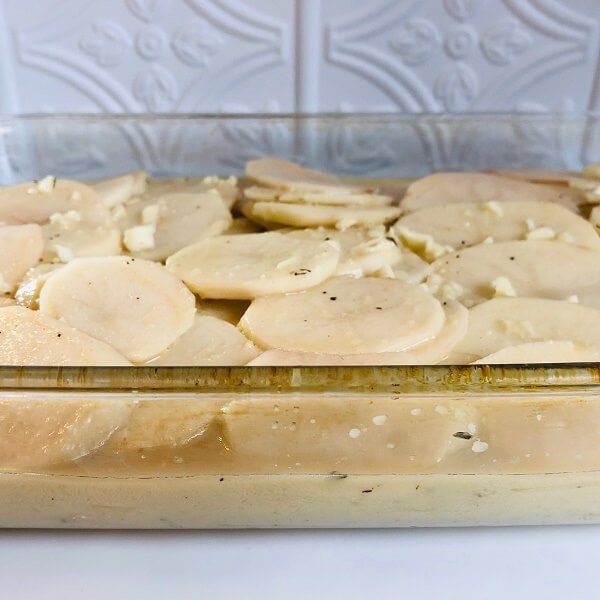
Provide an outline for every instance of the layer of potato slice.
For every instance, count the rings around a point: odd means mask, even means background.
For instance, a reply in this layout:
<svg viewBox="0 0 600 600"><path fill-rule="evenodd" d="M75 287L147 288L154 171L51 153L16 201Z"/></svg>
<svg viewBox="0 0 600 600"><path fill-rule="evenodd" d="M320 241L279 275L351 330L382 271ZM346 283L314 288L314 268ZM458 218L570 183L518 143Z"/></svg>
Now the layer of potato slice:
<svg viewBox="0 0 600 600"><path fill-rule="evenodd" d="M91 187L98 193L104 205L110 208L123 204L135 196L142 194L146 191L148 176L146 172L142 171L137 171L106 179L97 180L90 183Z"/></svg>
<svg viewBox="0 0 600 600"><path fill-rule="evenodd" d="M259 298L252 303L238 325L246 335L259 346L266 349L273 348L296 351L335 354L355 354L381 352L401 351L434 338L440 333L445 319L444 313L439 302L419 286L413 286L397 280L376 278L335 277L303 292L291 293Z"/></svg>
<svg viewBox="0 0 600 600"><path fill-rule="evenodd" d="M145 362L161 353L181 335L192 326L195 313L195 298L181 281L159 264L123 256L116 257L76 259L54 274L45 284L40 293L39 302L41 311L113 346L130 360L137 363Z"/></svg>
<svg viewBox="0 0 600 600"><path fill-rule="evenodd" d="M31 366L39 365L46 366L83 366L87 365L104 366L126 366L131 364L118 351L109 345L38 311L33 311L21 306L0 308L0 365Z"/></svg>
<svg viewBox="0 0 600 600"><path fill-rule="evenodd" d="M21 281L15 293L15 299L18 304L34 310L39 309L39 295L43 286L46 282L58 269L62 268L62 264L48 264L44 263L36 266L29 269Z"/></svg>
<svg viewBox="0 0 600 600"><path fill-rule="evenodd" d="M167 260L167 268L183 280L192 290L204 298L239 299L251 299L262 295L283 293L304 289L318 284L333 274L337 266L340 252L334 243L300 239L274 232L243 235L223 236L208 239L183 249Z"/></svg>
<svg viewBox="0 0 600 600"><path fill-rule="evenodd" d="M406 211L412 211L450 203L479 202L531 201L552 202L563 205L575 211L577 206L572 196L568 195L566 189L556 189L546 185L540 185L490 174L465 172L457 173L448 173L440 172L417 180L410 185L400 205Z"/></svg>
<svg viewBox="0 0 600 600"><path fill-rule="evenodd" d="M316 241L332 241L340 245L340 257L338 265L335 271L335 275L351 275L358 276L369 275L388 266L391 267L401 261L402 257L401 251L393 240L386 238L385 228L381 227L372 229L358 228L352 228L342 231L334 229L320 227L305 229L291 229L284 233L295 238Z"/></svg>
<svg viewBox="0 0 600 600"><path fill-rule="evenodd" d="M130 242L129 253L133 256L149 260L162 261L182 248L207 238L221 234L232 224L231 212L223 203L217 191L210 190L202 193L174 193L158 197L155 203L142 202L131 205L137 213L137 226L154 228L151 234L151 247L140 249ZM125 231L125 243L127 247L128 235L129 229ZM134 215L129 214L128 223Z"/></svg>
<svg viewBox="0 0 600 600"><path fill-rule="evenodd" d="M546 234L576 245L600 251L600 238L590 223L562 206L548 202L530 201L507 201L500 203L495 202L481 203L452 203L444 205L437 205L410 213L400 218L394 226L395 231L407 230L429 235L439 244L451 246L458 249L479 244L488 239L498 242L522 240L534 235L543 227Z"/></svg>
<svg viewBox="0 0 600 600"><path fill-rule="evenodd" d="M262 227L261 227L256 223L245 217L235 217L232 222L228 229L223 232L224 235L237 235L253 233L259 233L263 231Z"/></svg>
<svg viewBox="0 0 600 600"><path fill-rule="evenodd" d="M311 169L305 168L297 164L283 159L272 157L266 157L246 162L246 175L251 179L266 186L289 190L318 192L335 190L342 191L354 191L358 193L363 192L364 188L345 185L336 177L330 174Z"/></svg>
<svg viewBox="0 0 600 600"><path fill-rule="evenodd" d="M393 203L393 198L390 196L372 193L356 193L336 190L319 192L279 190L272 188L260 188L252 185L244 190L245 196L251 200L318 205L347 206L365 207L388 206Z"/></svg>
<svg viewBox="0 0 600 600"><path fill-rule="evenodd" d="M147 363L153 366L235 366L244 365L257 356L260 352L235 326L223 320L210 316L197 315L191 328L186 332L156 358Z"/></svg>
<svg viewBox="0 0 600 600"><path fill-rule="evenodd" d="M467 334L444 362L448 364L465 364L481 359L505 348L532 342L563 341L571 341L589 348L591 356L595 356L600 350L600 310L565 301L536 298L497 298L481 304L470 310Z"/></svg>
<svg viewBox="0 0 600 600"><path fill-rule="evenodd" d="M0 226L0 295L17 285L28 270L39 262L43 249L43 239L42 230L39 225L33 224L26 225Z"/></svg>
<svg viewBox="0 0 600 600"><path fill-rule="evenodd" d="M44 241L43 261L48 262L60 262L65 263L76 258L106 256L114 256L122 253L121 238L121 231L113 225L102 225L88 224L84 222L68 225L68 217L63 220L56 220L42 226Z"/></svg>
<svg viewBox="0 0 600 600"><path fill-rule="evenodd" d="M226 177L209 176L205 177L187 177L171 179L154 179L150 181L146 192L144 195L144 199L151 202L157 198L163 196L177 193L194 194L201 194L214 190L217 192L227 208L231 209L239 197L238 182L236 177Z"/></svg>
<svg viewBox="0 0 600 600"><path fill-rule="evenodd" d="M479 245L449 254L433 263L428 282L432 290L441 297L456 299L470 306L501 295L510 296L547 298L562 300L571 299L588 305L600 307L600 255L594 251L558 241L519 241Z"/></svg>
<svg viewBox="0 0 600 600"><path fill-rule="evenodd" d="M444 325L436 337L419 345L400 352L387 352L356 354L331 354L312 352L303 352L275 349L267 350L248 363L248 366L285 366L352 365L356 366L365 365L402 365L435 364L446 358L454 347L460 342L466 333L468 321L468 310L457 302L449 302L444 310L445 317Z"/></svg>
<svg viewBox="0 0 600 600"><path fill-rule="evenodd" d="M415 284L422 283L429 274L431 270L431 265L422 259L416 254L410 250L399 246L401 256L401 260L392 267L385 267L377 271L374 275L387 278L399 279L408 283Z"/></svg>
<svg viewBox="0 0 600 600"><path fill-rule="evenodd" d="M600 358L600 352L587 346L569 341L545 341L543 342L531 342L509 346L473 362L472 364L524 364L547 363L570 363L597 362Z"/></svg>
<svg viewBox="0 0 600 600"><path fill-rule="evenodd" d="M201 299L196 302L197 311L200 316L211 316L228 322L234 325L237 325L250 304L250 300L235 300Z"/></svg>
<svg viewBox="0 0 600 600"><path fill-rule="evenodd" d="M564 185L568 185L573 178L583 178L577 172L564 170L559 170L536 168L525 168L521 169L489 169L484 172L503 177L536 183L545 184Z"/></svg>
<svg viewBox="0 0 600 600"><path fill-rule="evenodd" d="M338 206L287 204L283 204L275 202L256 202L249 208L251 215L263 221L296 227L316 227L320 226L344 229L353 226L361 226L368 227L388 223L394 221L402 214L402 209L395 207L375 207L359 208L343 206Z"/></svg>

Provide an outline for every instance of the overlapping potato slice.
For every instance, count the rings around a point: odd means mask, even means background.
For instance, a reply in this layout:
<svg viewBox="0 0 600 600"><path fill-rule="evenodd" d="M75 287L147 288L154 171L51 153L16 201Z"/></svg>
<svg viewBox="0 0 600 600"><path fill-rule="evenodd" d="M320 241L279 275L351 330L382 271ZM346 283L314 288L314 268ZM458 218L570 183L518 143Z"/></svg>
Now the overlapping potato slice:
<svg viewBox="0 0 600 600"><path fill-rule="evenodd" d="M457 345L444 362L448 364L466 364L486 357L506 348L533 342L570 341L588 348L591 356L596 356L600 349L600 310L565 301L536 298L497 298L476 306L469 311L469 321L467 333L461 342Z"/></svg>
<svg viewBox="0 0 600 600"><path fill-rule="evenodd" d="M123 204L135 196L141 195L146 191L148 176L146 172L142 171L138 171L111 178L93 181L90 184L99 195L103 203L106 207L111 208Z"/></svg>
<svg viewBox="0 0 600 600"><path fill-rule="evenodd" d="M227 230L223 232L225 236L226 235L237 235L253 233L259 233L263 231L262 227L261 227L256 223L245 217L238 217L234 218L231 224Z"/></svg>
<svg viewBox="0 0 600 600"><path fill-rule="evenodd" d="M105 225L110 219L109 211L103 204L98 193L91 187L82 183L65 179L59 179L49 176L40 181L0 188L0 222L7 224L37 223L42 224L49 222L51 216L73 212L78 214L82 222L99 225Z"/></svg>
<svg viewBox="0 0 600 600"><path fill-rule="evenodd" d="M303 352L275 349L267 350L248 363L248 366L285 366L352 365L356 366L365 365L401 365L434 364L446 358L454 347L460 342L466 333L468 321L468 310L457 302L449 302L445 308L445 322L438 335L434 338L419 345L400 352L387 352L356 354L329 354L313 352Z"/></svg>
<svg viewBox="0 0 600 600"><path fill-rule="evenodd" d="M34 310L39 309L39 295L43 286L52 274L63 266L59 264L41 264L28 270L24 277L21 281L15 293L15 299L18 304Z"/></svg>
<svg viewBox="0 0 600 600"><path fill-rule="evenodd" d="M213 190L200 193L174 193L158 197L154 203L139 200L126 205L127 217L119 223L124 228L124 245L132 256L149 260L163 261L169 256L184 247L207 238L218 235L225 231L232 223L231 213L223 203L218 192Z"/></svg>
<svg viewBox="0 0 600 600"><path fill-rule="evenodd" d="M104 366L126 366L131 364L119 352L109 345L42 313L18 306L0 308L0 365L23 366L27 365L62 366L83 366L87 365Z"/></svg>
<svg viewBox="0 0 600 600"><path fill-rule="evenodd" d="M192 326L195 313L195 298L183 284L160 264L128 257L76 259L54 274L45 284L40 293L39 303L41 311L113 346L130 360L137 363L145 362L161 353L181 335Z"/></svg>
<svg viewBox="0 0 600 600"><path fill-rule="evenodd" d="M532 342L509 346L473 362L472 364L522 364L545 363L588 362L596 362L600 360L600 353L596 350L585 345L569 341L552 341Z"/></svg>
<svg viewBox="0 0 600 600"><path fill-rule="evenodd" d="M320 227L308 229L294 229L285 231L286 235L296 238L317 241L332 241L338 244L340 248L340 257L338 265L335 271L335 275L351 275L358 276L369 275L388 266L392 267L401 261L402 254L395 241L386 237L385 227L380 227L371 229L359 228L352 228L342 231Z"/></svg>
<svg viewBox="0 0 600 600"><path fill-rule="evenodd" d="M272 188L261 188L254 186L244 189L244 195L251 200L319 205L369 207L382 206L390 206L393 202L393 198L390 196L372 193L356 193L345 191L339 191L335 190L324 192L309 192L298 190L280 190Z"/></svg>
<svg viewBox="0 0 600 600"><path fill-rule="evenodd" d="M344 229L354 226L370 227L391 222L397 219L403 213L400 208L391 206L381 207L362 207L292 204L284 204L276 202L256 202L249 207L249 212L252 218L257 218L264 222L276 223L296 227L333 227Z"/></svg>
<svg viewBox="0 0 600 600"><path fill-rule="evenodd" d="M333 274L337 266L340 252L338 246L332 243L300 239L274 232L240 236L222 236L209 239L187 247L167 259L167 268L179 277L195 292L205 298L238 299L251 299L262 295L283 293L304 289L318 284Z"/></svg>
<svg viewBox="0 0 600 600"><path fill-rule="evenodd" d="M577 172L564 170L559 170L536 168L525 168L521 169L489 169L484 172L503 177L536 183L544 184L565 185L569 185L570 180L582 178Z"/></svg>
<svg viewBox="0 0 600 600"><path fill-rule="evenodd" d="M570 299L592 306L600 306L600 255L596 252L558 241L519 241L494 244L484 244L465 249L438 259L432 266L432 272L428 279L429 286L439 297L457 299L468 307L500 295L511 296L547 298L562 300Z"/></svg>
<svg viewBox="0 0 600 600"><path fill-rule="evenodd" d="M376 278L335 277L303 292L283 294L255 299L238 324L243 332L260 347L306 352L334 354L359 354L381 352L402 351L433 338L439 334L446 318L439 302L419 286L413 286L397 280Z"/></svg>
<svg viewBox="0 0 600 600"><path fill-rule="evenodd" d="M305 168L295 163L282 159L271 157L263 158L246 162L246 175L251 179L265 186L297 191L310 192L346 191L360 193L367 190L363 188L343 184L336 176L312 169Z"/></svg>
<svg viewBox="0 0 600 600"><path fill-rule="evenodd" d="M191 328L186 332L156 358L147 364L154 366L235 366L244 365L257 356L260 352L235 326L223 320L210 316L197 315Z"/></svg>
<svg viewBox="0 0 600 600"><path fill-rule="evenodd" d="M200 299L196 305L199 316L211 316L228 322L236 326L251 303L247 300L222 300Z"/></svg>
<svg viewBox="0 0 600 600"><path fill-rule="evenodd" d="M43 245L42 231L39 225L33 224L26 225L0 226L0 295L12 290L30 268L38 263L42 255Z"/></svg>
<svg viewBox="0 0 600 600"><path fill-rule="evenodd" d="M416 254L410 250L399 246L401 254L401 260L392 267L384 267L374 274L379 277L392 278L399 279L408 283L415 284L421 283L429 274L431 270L431 265L422 259Z"/></svg>
<svg viewBox="0 0 600 600"><path fill-rule="evenodd" d="M230 210L232 208L239 196L238 182L236 177L227 177L223 178L215 176L209 176L200 178L186 177L182 178L158 180L151 180L146 193L144 199L151 202L155 199L163 196L177 193L194 194L199 194L215 190L219 193L221 199Z"/></svg>
<svg viewBox="0 0 600 600"><path fill-rule="evenodd" d="M495 202L479 203L454 203L434 206L413 212L401 217L393 227L400 237L407 237L403 232L416 232L430 236L436 243L458 249L479 244L489 239L498 242L522 240L539 235L545 235L580 246L600 251L600 238L592 226L587 221L560 205L547 202L531 201L507 201L500 203Z"/></svg>
<svg viewBox="0 0 600 600"><path fill-rule="evenodd" d="M437 173L427 176L412 183L406 193L400 204L405 211L413 211L451 203L477 202L534 201L557 203L576 211L577 203L567 190L562 188L556 189L547 185L540 185L490 174L461 172L462 173Z"/></svg>

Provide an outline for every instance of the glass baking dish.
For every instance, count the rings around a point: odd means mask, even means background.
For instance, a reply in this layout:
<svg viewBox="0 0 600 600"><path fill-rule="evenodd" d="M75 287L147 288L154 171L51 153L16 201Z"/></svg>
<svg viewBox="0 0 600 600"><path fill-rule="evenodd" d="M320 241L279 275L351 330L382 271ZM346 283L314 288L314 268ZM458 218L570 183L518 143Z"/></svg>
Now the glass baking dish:
<svg viewBox="0 0 600 600"><path fill-rule="evenodd" d="M597 364L562 365L366 367L98 368L0 367L0 527L160 528L432 526L600 522L600 371ZM249 116L37 116L0 118L0 184L47 175L94 178L144 167L156 177L241 174L245 160L271 153L349 177L376 180L382 187L435 170L540 167L575 169L600 157L598 122L593 116L536 115L407 116L393 115Z"/></svg>

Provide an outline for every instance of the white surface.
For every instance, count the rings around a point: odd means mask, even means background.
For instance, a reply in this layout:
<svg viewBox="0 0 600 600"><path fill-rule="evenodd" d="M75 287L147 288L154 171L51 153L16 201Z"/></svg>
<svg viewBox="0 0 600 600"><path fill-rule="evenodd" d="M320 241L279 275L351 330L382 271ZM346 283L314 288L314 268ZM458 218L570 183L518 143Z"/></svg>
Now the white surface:
<svg viewBox="0 0 600 600"><path fill-rule="evenodd" d="M177 600L218 598L224 600L377 599L512 600L540 600L597 598L597 567L600 556L600 526L571 527L346 531L148 532L80 532L0 531L0 597L13 600L44 598L48 600L95 599L128 600Z"/></svg>
<svg viewBox="0 0 600 600"><path fill-rule="evenodd" d="M25 112L56 111L102 112L309 111L399 110L408 112L482 110L577 111L600 108L599 42L600 16L597 0L345 0L101 0L2 0L0 7L0 110Z"/></svg>

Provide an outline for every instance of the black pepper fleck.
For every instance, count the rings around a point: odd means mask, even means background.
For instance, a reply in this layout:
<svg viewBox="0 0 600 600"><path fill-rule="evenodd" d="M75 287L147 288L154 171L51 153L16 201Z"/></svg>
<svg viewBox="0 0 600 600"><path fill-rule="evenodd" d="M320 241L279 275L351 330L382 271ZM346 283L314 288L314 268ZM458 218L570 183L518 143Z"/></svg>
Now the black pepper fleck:
<svg viewBox="0 0 600 600"><path fill-rule="evenodd" d="M378 309L376 310L382 310L382 307L378 306L374 308Z"/></svg>
<svg viewBox="0 0 600 600"><path fill-rule="evenodd" d="M514 261L515 259L514 255L513 257L512 255L510 258L511 261Z"/></svg>
<svg viewBox="0 0 600 600"><path fill-rule="evenodd" d="M333 296L331 297L330 298L331 301L336 301L337 299L337 297Z"/></svg>
<svg viewBox="0 0 600 600"><path fill-rule="evenodd" d="M221 482L225 481L224 480L224 478L222 477L218 480Z"/></svg>
<svg viewBox="0 0 600 600"><path fill-rule="evenodd" d="M369 493L373 492L373 489L369 489L365 490L362 490L362 493Z"/></svg>
<svg viewBox="0 0 600 600"><path fill-rule="evenodd" d="M62 335L61 333L58 333L57 336L58 337L60 338Z"/></svg>
<svg viewBox="0 0 600 600"><path fill-rule="evenodd" d="M455 433L452 436L460 439L469 440L473 438L472 434L468 432L459 431Z"/></svg>

